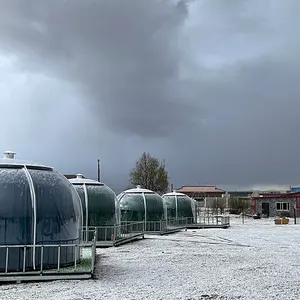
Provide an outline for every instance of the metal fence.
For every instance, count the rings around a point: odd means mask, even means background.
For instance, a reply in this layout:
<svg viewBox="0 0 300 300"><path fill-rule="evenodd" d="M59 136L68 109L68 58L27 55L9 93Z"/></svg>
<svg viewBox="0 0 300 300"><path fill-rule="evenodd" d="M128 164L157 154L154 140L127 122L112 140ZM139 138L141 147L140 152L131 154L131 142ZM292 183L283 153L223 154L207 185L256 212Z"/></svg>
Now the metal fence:
<svg viewBox="0 0 300 300"><path fill-rule="evenodd" d="M103 226L92 226L83 228L83 240L88 243L92 239L95 234L96 238L96 244L100 247L116 246L123 243L131 241L140 237L144 237L144 233L155 233L162 234L174 232L192 227L197 227L198 225L210 227L221 227L229 225L229 216L221 215L215 215L211 213L200 215L196 218L168 218L168 220L152 221L122 221L120 224Z"/></svg>
<svg viewBox="0 0 300 300"><path fill-rule="evenodd" d="M209 225L213 226L224 225L229 225L230 223L230 217L225 215L200 215L197 217L197 221L196 224L203 225Z"/></svg>
<svg viewBox="0 0 300 300"><path fill-rule="evenodd" d="M188 218L169 218L168 220L152 221L146 221L145 224L145 232L150 233L157 233L161 234L178 231L182 229L186 229L188 222Z"/></svg>
<svg viewBox="0 0 300 300"><path fill-rule="evenodd" d="M144 222L143 221L139 222L121 222L120 224L103 226L91 226L87 228L85 226L83 229L83 240L88 243L93 238L94 232L96 237L96 244L99 246L103 245L104 246L109 245L111 246L134 239L140 237L144 235Z"/></svg>
<svg viewBox="0 0 300 300"><path fill-rule="evenodd" d="M23 280L46 280L41 277L44 277L50 279L61 279L62 276L65 279L74 277L79 278L91 278L94 273L96 252L96 241L95 237L91 243L65 244L24 245L0 245L0 281L11 281L12 277L16 282L20 277ZM69 258L65 258L67 254ZM64 277L61 275L68 275ZM72 259L70 256L72 254Z"/></svg>

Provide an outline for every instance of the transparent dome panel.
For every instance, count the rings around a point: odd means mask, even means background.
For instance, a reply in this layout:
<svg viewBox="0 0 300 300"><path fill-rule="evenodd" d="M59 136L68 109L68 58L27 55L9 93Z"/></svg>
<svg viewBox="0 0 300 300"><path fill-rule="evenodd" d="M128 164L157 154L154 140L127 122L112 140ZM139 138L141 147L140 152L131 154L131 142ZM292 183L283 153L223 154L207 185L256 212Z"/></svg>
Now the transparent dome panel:
<svg viewBox="0 0 300 300"><path fill-rule="evenodd" d="M80 198L81 202L83 217L83 226L89 225L85 223L86 217L86 210L87 204L85 198L85 192L83 186L84 185L78 185L74 186L74 187Z"/></svg>
<svg viewBox="0 0 300 300"><path fill-rule="evenodd" d="M144 198L142 194L124 194L122 198L120 199L119 204L120 202L121 216L121 220L124 221L142 221L145 219L145 215Z"/></svg>
<svg viewBox="0 0 300 300"><path fill-rule="evenodd" d="M194 216L194 212L192 202L188 197L182 196L177 196L177 214L178 218L193 218Z"/></svg>
<svg viewBox="0 0 300 300"><path fill-rule="evenodd" d="M149 221L157 221L164 220L165 218L165 213L163 200L159 195L155 194L145 194L146 202L146 220Z"/></svg>
<svg viewBox="0 0 300 300"><path fill-rule="evenodd" d="M37 222L36 227L36 244L55 243L78 243L80 237L78 229L81 224L81 213L77 194L72 193L71 185L65 178L56 172L41 170L28 170L32 178L36 197Z"/></svg>
<svg viewBox="0 0 300 300"><path fill-rule="evenodd" d="M170 218L175 218L177 217L176 208L177 206L176 201L176 197L174 196L164 196L163 198L164 202L167 207L167 217Z"/></svg>
<svg viewBox="0 0 300 300"><path fill-rule="evenodd" d="M116 214L117 214L116 207L116 196L114 192L110 188L106 186L94 185L86 185L88 197L88 210L89 226L93 226L114 225L117 219Z"/></svg>
<svg viewBox="0 0 300 300"><path fill-rule="evenodd" d="M31 197L29 185L25 172L22 169L2 168L0 170L0 245L20 244L23 245L28 244L32 244L33 222L32 221L33 214Z"/></svg>
<svg viewBox="0 0 300 300"><path fill-rule="evenodd" d="M83 219L84 221L83 214L83 210L82 203L80 197L77 192L73 185L68 182L68 183L70 187L73 199L73 202L75 207L75 211L78 212L79 212L78 217L78 222L74 223L77 225L77 230L79 233L79 240L81 241L83 238L82 229L84 225L83 224Z"/></svg>

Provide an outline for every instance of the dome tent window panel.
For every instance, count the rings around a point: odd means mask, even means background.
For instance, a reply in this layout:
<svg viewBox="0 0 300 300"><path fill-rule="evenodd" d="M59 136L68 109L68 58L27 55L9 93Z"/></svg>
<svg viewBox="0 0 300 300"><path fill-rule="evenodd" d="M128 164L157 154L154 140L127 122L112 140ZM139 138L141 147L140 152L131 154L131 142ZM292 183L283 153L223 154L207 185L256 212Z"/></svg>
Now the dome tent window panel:
<svg viewBox="0 0 300 300"><path fill-rule="evenodd" d="M181 217L193 218L194 216L193 205L192 201L187 200L187 198L183 196L177 196L177 207L178 215L179 219Z"/></svg>
<svg viewBox="0 0 300 300"><path fill-rule="evenodd" d="M82 204L85 208L84 222L88 226L98 226L113 225L118 223L120 214L118 202L117 202L115 193L107 186L104 184L88 179L86 184L85 179L81 182L79 181L80 177L75 179L70 179L70 181L74 186L81 198Z"/></svg>
<svg viewBox="0 0 300 300"><path fill-rule="evenodd" d="M116 211L115 194L111 191L107 189L103 186L96 186L90 185L86 185L88 195L89 217L90 218L89 222L90 226L114 225L116 221Z"/></svg>
<svg viewBox="0 0 300 300"><path fill-rule="evenodd" d="M65 243L75 243L79 242L79 232L77 224L80 214L79 207L73 203L73 196L68 184L69 183L56 173L42 170L28 170L34 183L34 187L36 195L37 219L37 243L51 243L59 241Z"/></svg>
<svg viewBox="0 0 300 300"><path fill-rule="evenodd" d="M82 210L82 217L83 215L82 222L82 226L88 226L85 221L88 213L88 209L87 204L85 198L86 200L86 188L85 190L83 186L80 186L76 187L74 192L76 193L77 192L79 197L81 201L80 205Z"/></svg>
<svg viewBox="0 0 300 300"><path fill-rule="evenodd" d="M117 200L116 194L106 185L97 181L90 179L84 178L82 174L77 174L77 177L69 180L72 183L79 194L82 202L82 206L85 206L84 223L86 228L89 229L97 227L97 240L107 240L115 234L114 225L119 224L120 220L120 213L119 204ZM91 238L90 232L86 232L86 239L90 240Z"/></svg>
<svg viewBox="0 0 300 300"><path fill-rule="evenodd" d="M22 245L31 244L33 239L32 206L32 201L28 181L22 168L17 169L7 168L4 169L0 168L0 203L1 207L0 212L0 243L3 245L24 244Z"/></svg>
<svg viewBox="0 0 300 300"><path fill-rule="evenodd" d="M168 197L163 197L165 204L167 208L167 217L170 218L177 218L177 200L175 196L170 196Z"/></svg>
<svg viewBox="0 0 300 300"><path fill-rule="evenodd" d="M121 215L121 219L124 221L144 221L145 219L145 203L144 199L143 194L124 194L120 202Z"/></svg>
<svg viewBox="0 0 300 300"><path fill-rule="evenodd" d="M87 219L88 209L86 199L86 190L83 185L81 186L76 186L75 189L79 196L81 201L82 212L83 216L83 221L82 219L83 226L88 226Z"/></svg>
<svg viewBox="0 0 300 300"><path fill-rule="evenodd" d="M183 194L175 192L174 192L163 195L164 203L166 204L168 212L168 218L174 217L177 218L187 218L189 223L194 223L196 219L196 211L195 204L194 200L187 196Z"/></svg>
<svg viewBox="0 0 300 300"><path fill-rule="evenodd" d="M159 195L152 193L154 194L143 194L145 195L146 203L146 221L157 221L164 220L165 218L165 214L163 201Z"/></svg>

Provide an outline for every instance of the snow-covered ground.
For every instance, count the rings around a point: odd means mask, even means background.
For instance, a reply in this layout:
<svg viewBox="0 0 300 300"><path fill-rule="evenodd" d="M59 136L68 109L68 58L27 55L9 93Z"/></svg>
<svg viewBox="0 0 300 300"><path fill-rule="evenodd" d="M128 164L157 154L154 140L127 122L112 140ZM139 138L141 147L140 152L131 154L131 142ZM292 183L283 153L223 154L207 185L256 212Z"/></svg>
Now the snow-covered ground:
<svg viewBox="0 0 300 300"><path fill-rule="evenodd" d="M190 230L166 236L149 236L144 240L114 248L97 250L100 255L97 264L97 279L87 281L62 281L58 282L5 285L0 286L0 299L53 299L57 300L73 299L119 299L153 299L157 300L180 299L259 299L263 300L272 299L300 299L300 225L275 225L273 220L259 220L245 219L245 225L240 218L231 219L232 228L226 229L210 229Z"/></svg>

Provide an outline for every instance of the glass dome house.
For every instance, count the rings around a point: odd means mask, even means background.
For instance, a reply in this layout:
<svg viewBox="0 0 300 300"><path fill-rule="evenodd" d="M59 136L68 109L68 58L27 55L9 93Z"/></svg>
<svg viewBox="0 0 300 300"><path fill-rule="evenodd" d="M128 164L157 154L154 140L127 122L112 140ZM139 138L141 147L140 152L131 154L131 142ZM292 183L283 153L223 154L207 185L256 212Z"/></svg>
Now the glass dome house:
<svg viewBox="0 0 300 300"><path fill-rule="evenodd" d="M194 223L196 220L196 206L195 201L186 195L182 193L179 193L175 191L173 191L173 192L165 194L162 197L167 207L167 218L176 218L174 219L187 218L188 224Z"/></svg>
<svg viewBox="0 0 300 300"><path fill-rule="evenodd" d="M12 246L23 245L28 245L28 247L17 247L9 248L9 254L7 259L6 247L0 247L0 270L6 269L9 271L18 271L22 270L24 257L26 257L26 269L34 269L39 268L42 264L44 269L47 268L57 267L58 261L57 247L39 247L39 245L46 245L53 244L58 245L79 243L81 238L80 234L82 223L82 209L79 197L74 188L65 177L50 167L26 161L14 159L15 153L8 151L4 153L4 158L0 160L0 245ZM61 247L60 258L60 266L65 266L74 263L75 258L74 247Z"/></svg>
<svg viewBox="0 0 300 300"><path fill-rule="evenodd" d="M129 222L136 221L145 221L146 223L159 221L166 220L166 207L162 198L160 195L150 190L144 189L139 186L136 188L127 190L118 195L118 199L120 204L121 214L121 220Z"/></svg>
<svg viewBox="0 0 300 300"><path fill-rule="evenodd" d="M114 230L113 226L120 223L120 210L116 195L113 190L103 183L93 180L84 178L82 174L77 174L77 178L69 179L75 188L81 199L83 210L83 226L88 229L92 227L97 227L97 240L106 240L110 238L112 234L117 234L112 230ZM106 228L102 227L106 226Z"/></svg>

